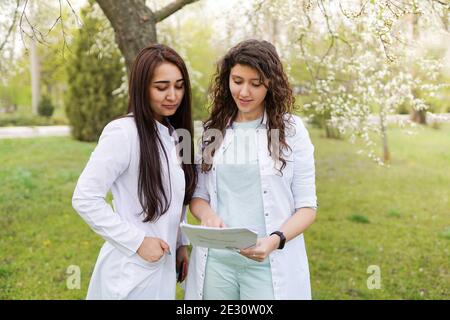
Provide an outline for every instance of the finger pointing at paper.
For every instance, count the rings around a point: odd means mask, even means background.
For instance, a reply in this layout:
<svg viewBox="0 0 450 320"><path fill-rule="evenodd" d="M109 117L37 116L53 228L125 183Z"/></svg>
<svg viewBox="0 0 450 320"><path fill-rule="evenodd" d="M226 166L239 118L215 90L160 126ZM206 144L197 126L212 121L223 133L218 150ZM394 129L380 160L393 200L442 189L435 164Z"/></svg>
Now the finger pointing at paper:
<svg viewBox="0 0 450 320"><path fill-rule="evenodd" d="M224 228L226 227L223 221L220 217L213 213L209 213L202 216L201 224L202 226L211 227Z"/></svg>

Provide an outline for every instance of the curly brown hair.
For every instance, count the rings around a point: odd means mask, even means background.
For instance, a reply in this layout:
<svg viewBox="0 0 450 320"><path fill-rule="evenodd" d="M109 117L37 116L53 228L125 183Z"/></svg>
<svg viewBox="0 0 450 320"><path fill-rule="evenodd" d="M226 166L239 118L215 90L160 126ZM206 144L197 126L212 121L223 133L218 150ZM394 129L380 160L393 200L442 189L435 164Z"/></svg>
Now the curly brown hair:
<svg viewBox="0 0 450 320"><path fill-rule="evenodd" d="M218 62L216 72L213 78L210 90L211 100L211 112L210 116L203 124L204 133L202 137L202 148L204 151L207 146L215 141L215 137L208 133L217 130L224 135L228 121L236 118L238 109L229 88L229 80L231 69L238 64L247 66L256 70L260 77L260 81L263 85L268 79L267 93L264 100L264 105L267 116L267 124L268 148L270 156L274 157L271 146L272 140L271 133L273 129L278 129L279 138L278 149L274 154L278 155L276 160L280 161L283 165L279 169L280 174L286 165L286 161L283 157L283 151L290 149L285 140L286 134L286 116L292 113L294 106L295 100L281 61L274 46L270 42L251 39L241 42L229 50L227 54ZM205 157L202 153L202 159L201 168L203 173L211 170L212 165L209 161L205 161ZM211 155L214 156L214 150Z"/></svg>

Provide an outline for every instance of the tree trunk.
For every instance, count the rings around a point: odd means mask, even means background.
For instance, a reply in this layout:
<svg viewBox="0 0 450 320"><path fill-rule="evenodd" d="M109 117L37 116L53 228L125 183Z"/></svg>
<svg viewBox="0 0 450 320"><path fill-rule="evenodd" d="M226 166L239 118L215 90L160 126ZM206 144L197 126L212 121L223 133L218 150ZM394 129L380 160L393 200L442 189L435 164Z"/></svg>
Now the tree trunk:
<svg viewBox="0 0 450 320"><path fill-rule="evenodd" d="M278 19L274 14L271 19L271 28L270 32L271 36L271 43L274 45L278 44L277 43L277 38L279 35L279 30Z"/></svg>
<svg viewBox="0 0 450 320"><path fill-rule="evenodd" d="M411 121L416 122L416 123L425 125L427 124L426 111L427 110L417 110L413 108L411 111L411 113L410 117Z"/></svg>
<svg viewBox="0 0 450 320"><path fill-rule="evenodd" d="M36 116L38 113L38 107L40 99L40 74L39 59L37 51L36 41L33 37L30 42L30 70L31 78L32 100L32 113Z"/></svg>
<svg viewBox="0 0 450 320"><path fill-rule="evenodd" d="M32 113L37 116L38 112L38 108L40 100L40 70L38 53L36 40L34 34L30 42L30 70L31 78L32 100ZM29 9L30 11L30 15L33 19L36 11L35 4L32 4Z"/></svg>
<svg viewBox="0 0 450 320"><path fill-rule="evenodd" d="M175 0L163 8L155 12L145 5L145 0L95 0L99 5L114 29L116 42L125 59L126 65L129 73L136 56L141 49L152 43L157 43L157 37L156 24L169 16L188 4L198 1L199 0Z"/></svg>
<svg viewBox="0 0 450 320"><path fill-rule="evenodd" d="M340 133L338 129L335 127L327 123L325 123L325 128L326 138L331 139L340 139L342 138Z"/></svg>
<svg viewBox="0 0 450 320"><path fill-rule="evenodd" d="M413 107L411 111L410 119L414 122L425 125L427 124L426 117L426 110L418 110ZM419 35L417 26L419 17L417 14L412 14L411 20L412 20L412 34L413 42L414 40L415 42ZM415 78L417 73L413 65L412 74L413 78ZM418 92L415 90L413 90L413 95L415 98L418 96Z"/></svg>
<svg viewBox="0 0 450 320"><path fill-rule="evenodd" d="M125 1L109 0L96 0L99 5L114 29L116 42L125 59L125 61L128 71L130 71L133 61L140 50L149 44L157 42L156 25L156 20L154 14L145 4L145 0L129 0Z"/></svg>
<svg viewBox="0 0 450 320"><path fill-rule="evenodd" d="M388 164L390 161L390 154L388 144L387 133L387 129L385 123L385 116L381 111L380 114L380 127L382 136L383 148L383 160L384 164Z"/></svg>

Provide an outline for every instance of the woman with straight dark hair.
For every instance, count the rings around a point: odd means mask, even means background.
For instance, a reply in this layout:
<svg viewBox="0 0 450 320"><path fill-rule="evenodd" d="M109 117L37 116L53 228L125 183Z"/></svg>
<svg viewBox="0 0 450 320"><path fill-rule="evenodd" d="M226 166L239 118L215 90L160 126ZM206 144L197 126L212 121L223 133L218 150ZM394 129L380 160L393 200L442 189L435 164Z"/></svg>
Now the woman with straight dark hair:
<svg viewBox="0 0 450 320"><path fill-rule="evenodd" d="M74 208L96 233L103 237L106 241L101 249L88 289L87 299L175 299L176 279L183 281L186 276L188 263L187 243L179 228L180 222L185 221L186 209L196 185L196 175L193 165L193 155L182 155L189 160L181 163L176 144L180 142L176 131L183 130L192 136L193 126L191 115L191 92L189 76L183 59L172 49L164 45L156 44L144 48L137 56L132 69L129 84L129 106L127 115L111 122L104 128L98 143L77 183L72 202ZM104 200L110 189L114 198L112 207ZM193 151L192 138L187 142Z"/></svg>
<svg viewBox="0 0 450 320"><path fill-rule="evenodd" d="M314 148L301 118L292 114L294 98L280 59L274 46L266 41L246 40L231 48L219 62L212 86L212 110L209 119L205 122L201 149L201 162L199 166L199 180L190 205L191 211L206 227L246 227L254 230L259 235L255 246L237 251L197 247L192 249L190 270L186 285L186 299L214 299L218 300L233 299L311 299L308 263L303 233L315 220L317 208L315 183ZM223 139L216 134L222 133Z"/></svg>

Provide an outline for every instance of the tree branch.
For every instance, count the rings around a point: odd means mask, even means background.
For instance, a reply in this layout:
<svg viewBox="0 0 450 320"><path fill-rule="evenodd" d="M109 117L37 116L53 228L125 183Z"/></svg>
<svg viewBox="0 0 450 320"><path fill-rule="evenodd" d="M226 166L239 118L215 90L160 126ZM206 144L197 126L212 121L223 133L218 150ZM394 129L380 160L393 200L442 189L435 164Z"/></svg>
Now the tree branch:
<svg viewBox="0 0 450 320"><path fill-rule="evenodd" d="M70 51L70 49L67 43L67 35L66 28L64 24L63 8L64 4L67 4L76 20L78 27L82 25L78 16L69 0L57 0L59 5L58 12L59 10L59 15L45 33L41 32L37 26L36 27L37 23L33 20L37 19L35 17L38 13L38 8L35 8L31 14L33 17L29 17L26 11L29 4L30 0L25 0L23 6L18 25L20 29L20 34L24 47L27 48L23 35L25 35L30 39L32 39L43 45L49 45L50 43L46 40L48 36L54 29L58 24L61 26L61 30L63 38L63 44L62 51L64 57L64 52L66 48ZM17 0L18 4L22 0ZM29 29L28 31L25 29Z"/></svg>
<svg viewBox="0 0 450 320"><path fill-rule="evenodd" d="M435 2L439 4L444 6L448 6L449 10L450 8L450 4L448 1L447 3L443 1L437 0L432 0Z"/></svg>
<svg viewBox="0 0 450 320"><path fill-rule="evenodd" d="M355 13L356 12L353 12L350 14L343 9L341 1L339 1L339 6L340 10L344 16L348 18L349 19L360 17L363 13L366 6L370 0L366 0L361 6L359 12Z"/></svg>
<svg viewBox="0 0 450 320"><path fill-rule="evenodd" d="M18 11L20 4L20 0L16 0L16 7L14 13L13 20L9 28L8 29L6 36L2 43L0 45L0 51L2 51L8 40L16 23L18 15Z"/></svg>
<svg viewBox="0 0 450 320"><path fill-rule="evenodd" d="M163 20L169 16L182 8L187 5L195 2L199 0L176 0L163 8L155 12L154 15L157 23Z"/></svg>

